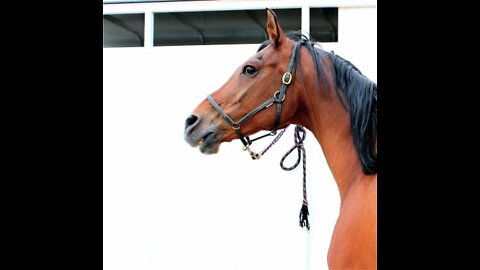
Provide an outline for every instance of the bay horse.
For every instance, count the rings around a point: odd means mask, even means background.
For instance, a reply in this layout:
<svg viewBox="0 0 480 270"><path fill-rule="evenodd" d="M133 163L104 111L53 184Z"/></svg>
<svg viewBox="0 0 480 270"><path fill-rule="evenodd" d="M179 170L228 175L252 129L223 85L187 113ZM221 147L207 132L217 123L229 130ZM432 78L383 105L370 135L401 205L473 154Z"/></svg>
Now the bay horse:
<svg viewBox="0 0 480 270"><path fill-rule="evenodd" d="M314 135L322 148L327 162L338 187L340 198L340 209L331 240L327 257L329 269L377 269L377 263L377 123L377 85L366 77L350 62L333 53L325 51L315 46L314 42L297 32L286 34L280 26L276 14L267 8L267 26L268 40L264 41L256 53L240 66L222 87L210 95L197 106L185 122L184 140L194 147L198 147L203 154L213 154L218 152L221 143L239 138L254 159L258 159L260 155L250 150L250 146L254 140L250 140L249 136L262 130L271 131L268 135L275 135L278 129L283 129L292 124L309 129Z"/></svg>

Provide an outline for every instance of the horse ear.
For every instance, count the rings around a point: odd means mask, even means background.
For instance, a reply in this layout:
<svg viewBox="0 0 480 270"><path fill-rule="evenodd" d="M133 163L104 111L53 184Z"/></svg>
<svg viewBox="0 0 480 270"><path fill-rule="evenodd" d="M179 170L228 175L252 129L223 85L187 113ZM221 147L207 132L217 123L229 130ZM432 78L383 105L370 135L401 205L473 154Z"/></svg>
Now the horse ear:
<svg viewBox="0 0 480 270"><path fill-rule="evenodd" d="M278 23L277 17L276 15L271 9L267 8L267 30L269 39L272 41L275 46L275 47L279 47L284 37L284 33L279 24Z"/></svg>

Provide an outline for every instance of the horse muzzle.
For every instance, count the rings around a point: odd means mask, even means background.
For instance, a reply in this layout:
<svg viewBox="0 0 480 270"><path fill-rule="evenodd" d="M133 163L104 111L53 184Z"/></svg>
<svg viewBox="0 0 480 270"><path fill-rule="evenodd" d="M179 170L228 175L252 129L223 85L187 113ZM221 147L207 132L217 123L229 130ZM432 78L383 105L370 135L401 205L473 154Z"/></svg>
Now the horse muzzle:
<svg viewBox="0 0 480 270"><path fill-rule="evenodd" d="M219 152L220 141L218 139L218 132L216 128L212 126L208 126L204 128L202 128L201 122L202 118L198 116L193 114L187 118L185 122L184 138L187 143L193 147L199 147L200 152L204 154L214 154Z"/></svg>

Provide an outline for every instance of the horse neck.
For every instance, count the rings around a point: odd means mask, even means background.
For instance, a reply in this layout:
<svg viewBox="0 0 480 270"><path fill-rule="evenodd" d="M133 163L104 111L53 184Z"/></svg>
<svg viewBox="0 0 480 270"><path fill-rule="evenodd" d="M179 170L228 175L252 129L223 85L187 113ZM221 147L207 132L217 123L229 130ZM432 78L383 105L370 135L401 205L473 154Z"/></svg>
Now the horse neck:
<svg viewBox="0 0 480 270"><path fill-rule="evenodd" d="M365 176L362 170L360 161L354 145L351 130L350 117L348 112L343 106L337 98L331 78L327 80L329 85L322 85L323 89L319 90L312 72L314 69L313 64L310 60L302 67L304 79L302 96L303 105L308 113L298 120L299 123L309 129L314 135L321 146L325 156L326 160L338 187L341 199L343 201L353 183ZM331 61L325 61L325 65L331 65ZM302 57L304 59L311 57Z"/></svg>

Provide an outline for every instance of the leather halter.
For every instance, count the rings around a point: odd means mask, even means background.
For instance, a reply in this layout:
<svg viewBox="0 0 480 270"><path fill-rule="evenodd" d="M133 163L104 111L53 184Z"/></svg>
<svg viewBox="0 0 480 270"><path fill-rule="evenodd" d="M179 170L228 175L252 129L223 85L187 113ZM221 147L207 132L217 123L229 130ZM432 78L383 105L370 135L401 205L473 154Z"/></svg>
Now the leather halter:
<svg viewBox="0 0 480 270"><path fill-rule="evenodd" d="M280 120L283 102L285 98L285 94L287 87L292 82L296 60L298 56L299 50L303 43L302 41L298 41L295 46L287 70L282 77L282 84L279 90L274 93L273 97L269 99L248 113L239 120L235 121L226 113L222 109L211 96L210 93L207 97L208 100L213 107L217 110L236 133L238 137L244 145L243 149L248 151L253 159L259 159L260 155L250 150L249 146L256 140L263 138L267 136L272 136L276 135ZM276 102L277 104L277 108L274 122L274 126L271 132L251 140L248 136L244 136L241 132L241 125L257 113L269 107Z"/></svg>

